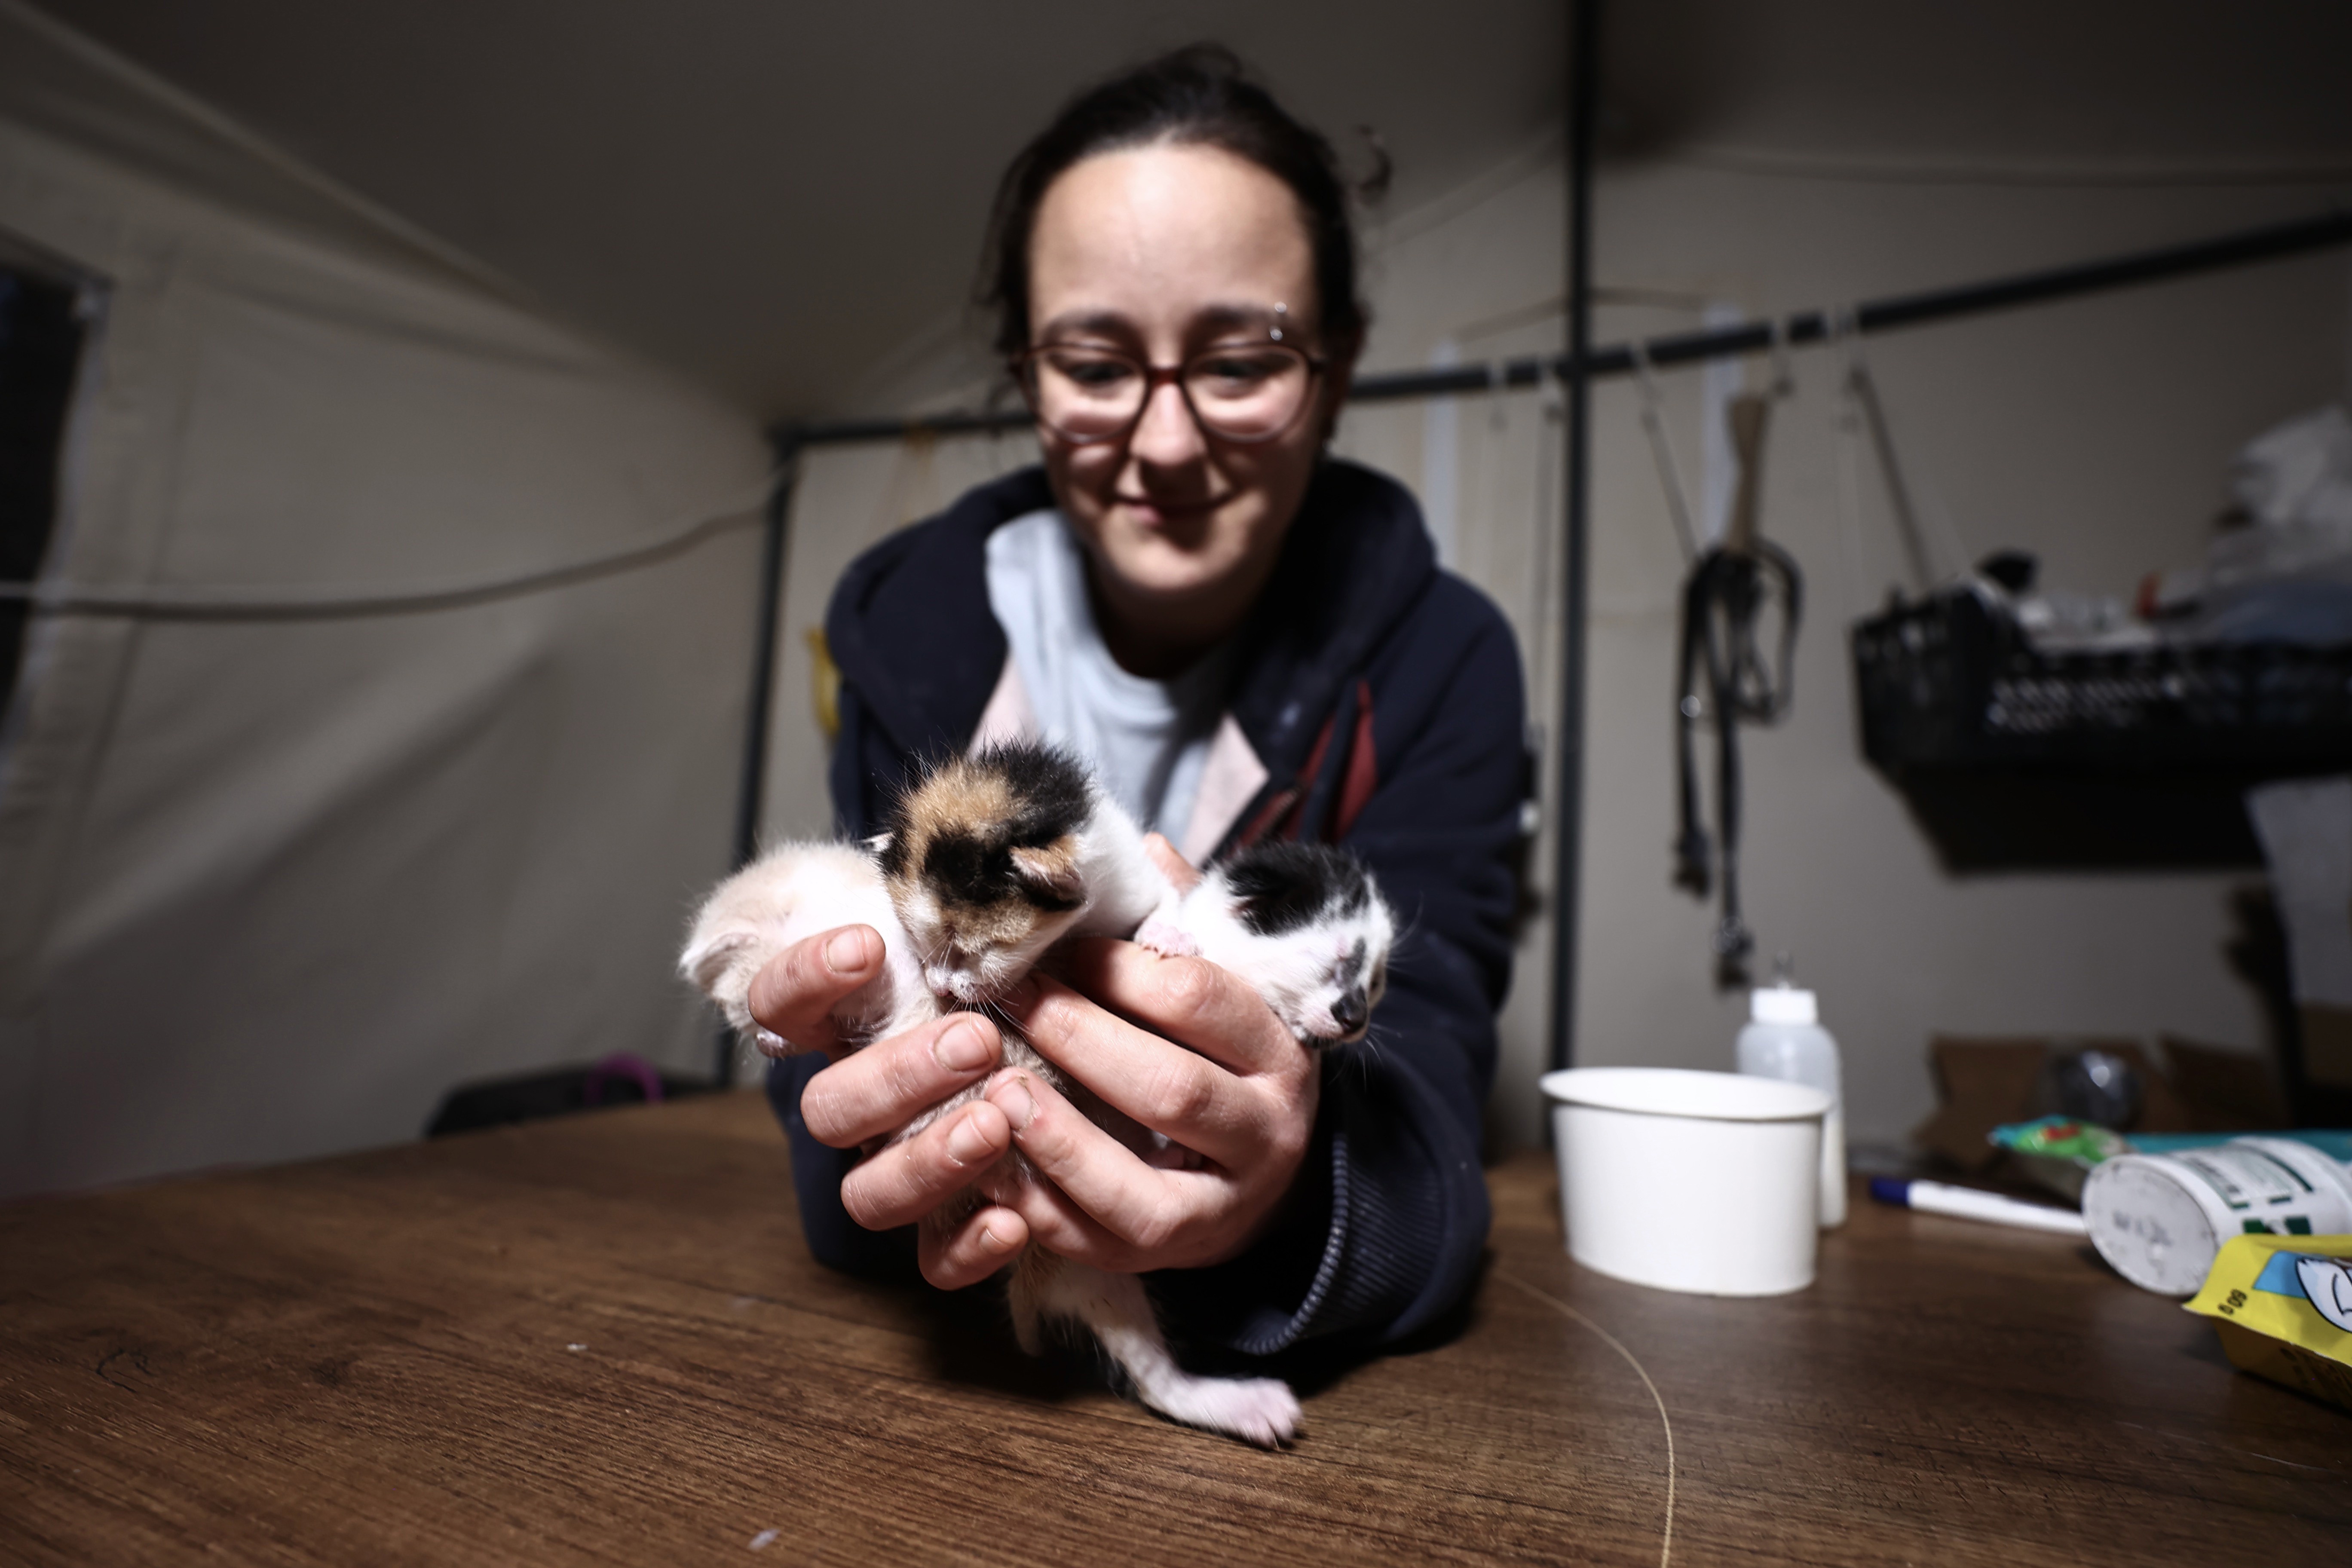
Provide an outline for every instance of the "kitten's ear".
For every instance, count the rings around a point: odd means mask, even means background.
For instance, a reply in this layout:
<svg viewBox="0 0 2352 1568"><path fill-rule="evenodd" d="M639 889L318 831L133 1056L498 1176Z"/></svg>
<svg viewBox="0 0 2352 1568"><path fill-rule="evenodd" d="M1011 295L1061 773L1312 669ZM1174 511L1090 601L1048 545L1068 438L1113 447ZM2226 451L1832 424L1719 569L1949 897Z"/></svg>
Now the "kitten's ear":
<svg viewBox="0 0 2352 1568"><path fill-rule="evenodd" d="M1073 908L1082 901L1085 890L1070 849L1063 844L1040 847L1014 847L1009 852L1013 868L1021 881L1051 908Z"/></svg>
<svg viewBox="0 0 2352 1568"><path fill-rule="evenodd" d="M760 932L747 928L724 929L706 934L698 931L679 960L680 975L716 999L715 990L738 955L759 942Z"/></svg>
<svg viewBox="0 0 2352 1568"><path fill-rule="evenodd" d="M866 850L875 857L878 858L887 852L892 840L892 836L888 831L873 836L863 841Z"/></svg>

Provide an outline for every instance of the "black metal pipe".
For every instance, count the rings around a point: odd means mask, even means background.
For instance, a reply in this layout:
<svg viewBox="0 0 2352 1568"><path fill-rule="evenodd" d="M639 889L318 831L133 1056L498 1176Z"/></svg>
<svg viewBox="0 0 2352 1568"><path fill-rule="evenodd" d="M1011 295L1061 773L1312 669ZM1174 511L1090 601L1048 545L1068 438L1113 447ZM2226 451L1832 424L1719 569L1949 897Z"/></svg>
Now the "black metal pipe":
<svg viewBox="0 0 2352 1568"><path fill-rule="evenodd" d="M1572 1063L1576 1001L1584 756L1590 424L1593 163L1595 151L1601 0L1574 0L1570 44L1567 314L1568 351L1561 366L1566 386L1562 635L1552 817L1555 847L1549 1063L1555 1071Z"/></svg>
<svg viewBox="0 0 2352 1568"><path fill-rule="evenodd" d="M2187 277L2352 244L2352 212L2337 211L2183 245L1862 303L1853 308L1853 330L1868 334ZM1650 340L1643 347L1654 365L1662 366L1755 353L1770 347L1775 325L1768 321ZM1785 341L1793 343L1819 342L1832 334L1832 313L1815 310L1790 315L1779 324ZM1598 351L1588 363L1590 374L1622 374L1634 368L1632 348L1621 345Z"/></svg>
<svg viewBox="0 0 2352 1568"><path fill-rule="evenodd" d="M1528 357L1491 363L1359 377L1350 386L1349 402L1373 402L1478 393L1535 386L1563 363L1556 356L1549 361L1539 357Z"/></svg>
<svg viewBox="0 0 2352 1568"><path fill-rule="evenodd" d="M784 555L791 500L797 474L800 440L789 426L772 433L771 441L777 463L777 476L768 501L763 537L751 673L730 866L739 869L756 857L772 700L773 673L783 587ZM722 1024L716 1042L715 1078L721 1089L731 1086L736 1041L732 1030Z"/></svg>

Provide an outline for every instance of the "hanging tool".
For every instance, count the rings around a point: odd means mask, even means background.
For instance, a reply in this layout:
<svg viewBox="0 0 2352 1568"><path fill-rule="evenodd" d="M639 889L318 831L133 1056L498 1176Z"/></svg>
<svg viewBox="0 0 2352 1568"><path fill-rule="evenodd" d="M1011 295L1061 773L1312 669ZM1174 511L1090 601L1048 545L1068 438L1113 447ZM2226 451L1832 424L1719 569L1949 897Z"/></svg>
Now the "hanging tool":
<svg viewBox="0 0 2352 1568"><path fill-rule="evenodd" d="M1768 393L1741 395L1728 405L1727 416L1739 476L1724 539L1698 556L1685 584L1677 700L1680 822L1675 881L1704 899L1720 869L1721 917L1712 938L1718 984L1729 988L1748 984L1747 960L1755 944L1740 913L1738 870L1742 784L1737 730L1741 722L1773 723L1788 710L1791 692L1793 649L1801 611L1801 574L1792 556L1762 536L1758 521L1764 444L1772 403L1790 390L1780 339L1775 332L1775 383ZM1717 832L1713 847L1703 825L1693 732L1698 721L1711 715L1717 740ZM1780 620L1777 659L1768 661L1759 626L1777 604Z"/></svg>
<svg viewBox="0 0 2352 1568"><path fill-rule="evenodd" d="M1628 345L1638 380L1641 423L1650 444L1668 507L1669 516L1686 566L1696 562L1699 553L1696 530L1692 521L1682 471L1666 429L1663 395L1655 379L1646 346L1637 339Z"/></svg>
<svg viewBox="0 0 2352 1568"><path fill-rule="evenodd" d="M1900 462L1885 405L1849 309L1830 313L1829 340L1842 348L1840 432L1842 479L1841 497L1857 602L1864 600L1860 562L1860 434L1866 430L1883 478L1893 519L1920 595L1934 593L1939 584L1968 575L1971 556L1955 524L1940 507L1927 509L1938 525L1945 562L1940 571L1921 521L1922 509Z"/></svg>

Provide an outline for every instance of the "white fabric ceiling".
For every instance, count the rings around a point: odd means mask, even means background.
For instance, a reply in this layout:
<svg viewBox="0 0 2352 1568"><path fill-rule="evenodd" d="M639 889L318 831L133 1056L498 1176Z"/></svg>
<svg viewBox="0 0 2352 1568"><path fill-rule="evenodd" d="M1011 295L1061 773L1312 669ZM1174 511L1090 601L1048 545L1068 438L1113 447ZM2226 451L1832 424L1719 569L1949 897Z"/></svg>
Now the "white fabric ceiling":
<svg viewBox="0 0 2352 1568"><path fill-rule="evenodd" d="M993 174L1074 83L1159 47L1210 35L1233 42L1307 115L1335 132L1376 124L1398 160L1398 208L1443 192L1547 133L1559 115L1564 5L1549 0L1262 5L1216 0L1132 6L1073 0L1003 0L985 6L888 0L854 6L710 0L665 6L529 0L43 0L47 10L259 130L318 167L499 269L556 310L698 377L762 417L852 409L864 371L952 320L968 287ZM2210 167L2352 159L2352 118L2342 108L2352 8L2339 4L1982 0L1969 6L1888 6L1865 0L1618 0L1604 64L1610 131L1620 151Z"/></svg>
<svg viewBox="0 0 2352 1568"><path fill-rule="evenodd" d="M1440 192L1540 132L1554 118L1559 66L1556 6L1548 0L1467 0L1444 8L1384 1L1347 10L1222 3L1147 7L1035 0L978 6L890 0L848 7L712 0L672 6L433 0L320 6L297 0L227 0L197 7L133 2L46 8L254 126L317 166L501 268L562 311L701 377L766 416L835 405L858 372L956 307L967 289L992 182L1007 157L1077 82L1145 51L1213 33L1246 50L1316 121L1336 128L1376 122L1408 168L1403 195Z"/></svg>

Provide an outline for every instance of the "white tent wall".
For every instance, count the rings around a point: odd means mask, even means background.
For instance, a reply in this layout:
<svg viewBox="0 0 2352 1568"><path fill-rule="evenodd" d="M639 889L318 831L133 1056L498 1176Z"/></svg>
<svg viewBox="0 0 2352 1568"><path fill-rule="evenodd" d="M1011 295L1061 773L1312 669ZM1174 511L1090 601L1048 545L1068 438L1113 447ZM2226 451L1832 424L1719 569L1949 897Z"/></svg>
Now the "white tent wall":
<svg viewBox="0 0 2352 1568"><path fill-rule="evenodd" d="M1797 396L1778 412L1765 469L1764 527L1806 565L1809 603L1790 718L1779 729L1748 732L1745 892L1763 957L1790 950L1843 1045L1853 1136L1897 1142L1933 1104L1924 1050L1930 1033L2177 1035L2251 1049L2263 1038L2259 997L2231 969L2231 892L2260 872L1948 875L1895 792L1861 760L1847 627L1906 577L1877 470L1863 457L1860 581L1840 534L1834 358L1818 350L1796 354ZM1895 333L1867 344L1910 481L1977 556L2005 545L2036 552L2046 585L2131 597L2146 572L2198 559L2222 507L2228 459L2271 422L2344 394L2347 260L2338 253ZM2344 186L2168 187L1798 179L1664 164L1613 178L1601 192L1600 276L1685 290L1768 314L2119 254L2326 209L2344 199ZM1590 704L1577 1026L1580 1062L1726 1066L1746 1000L1707 987L1709 910L1667 886L1673 819L1671 690L1680 564L1627 382L1615 382L1597 401ZM1697 375L1670 377L1685 409L1675 437L1696 468ZM1601 323L1606 337L1678 325L1655 312L1610 310Z"/></svg>
<svg viewBox="0 0 2352 1568"><path fill-rule="evenodd" d="M1748 736L1747 904L1765 952L1790 950L1844 1044L1853 1135L1897 1141L1932 1103L1924 1050L1931 1032L2179 1034L2251 1050L2263 1037L2257 997L2229 969L2230 893L2258 872L1949 875L1895 795L1860 758L1845 629L1904 574L1880 480L1865 457L1860 582L1839 523L1833 363L1821 349L1795 355L1797 395L1776 413L1766 468L1763 523L1806 567L1809 599L1790 720ZM2144 572L2195 559L2222 503L2227 458L2265 424L2347 392L2347 266L2340 253L1890 335L1868 343L1910 479L1979 554L2005 544L2038 552L2049 585L2128 595ZM1656 160L1605 168L1597 196L1601 341L1694 328L1709 302L1757 315L1830 305L2203 237L2342 203L2352 187L2290 180L2245 185L2050 180L2028 169L1954 181L1762 174ZM1681 563L1628 378L1596 387L1584 853L1576 1025L1580 1062L1724 1067L1746 1003L1710 984L1709 908L1670 888L1674 654ZM1559 704L1559 425L1543 393L1351 408L1336 445L1422 489L1449 560L1511 617L1529 665L1530 716L1548 743ZM1376 320L1366 368L1392 369L1559 348L1563 182L1556 146L1534 149L1450 196L1370 229L1368 279ZM949 501L963 485L1034 458L1029 440L1000 437L814 451L796 499L768 803L772 828L822 833L828 819L806 645L840 568L866 542ZM1539 1137L1550 931L1541 912L1524 931L1491 1121L1504 1146ZM1694 491L1701 488L1700 371L1662 375L1673 436ZM968 349L902 377L929 395L971 357ZM1549 810L1532 863L1540 904L1553 885ZM1451 475L1450 495L1426 493L1432 475Z"/></svg>
<svg viewBox="0 0 2352 1568"><path fill-rule="evenodd" d="M23 31L10 14L0 59L0 228L110 282L77 398L64 510L44 576L79 584L383 592L520 574L628 547L693 519L725 514L743 522L642 565L561 587L429 611L281 619L37 618L0 761L0 1194L79 1186L210 1164L287 1159L415 1136L440 1094L461 1080L622 1051L705 1071L710 1023L669 972L690 898L725 868L739 769L767 451L751 417L521 308L454 263L280 166Z"/></svg>
<svg viewBox="0 0 2352 1568"><path fill-rule="evenodd" d="M1897 1142L1933 1103L1924 1052L1929 1034L2177 1034L2250 1049L2263 1037L2258 997L2230 969L2231 893L2260 872L1949 875L1892 789L1861 760L1845 629L1906 575L1875 466L1863 458L1862 580L1857 584L1840 522L1834 359L1817 348L1794 354L1797 395L1777 411L1765 468L1764 527L1806 566L1808 607L1790 719L1747 736L1746 903L1763 952L1791 951L1844 1045L1853 1136ZM2341 253L1879 337L1864 347L1888 404L1909 479L1978 554L2003 545L2035 551L2050 585L2129 596L2145 572L2196 559L2221 507L2226 461L2249 436L2347 389L2347 267ZM1600 341L1693 329L1709 302L1760 317L2129 251L2330 208L2348 187L2293 181L2251 186L2044 184L2027 170L1962 182L1759 174L1661 160L1605 168L1595 199ZM1746 1003L1710 985L1710 908L1672 889L1674 668L1682 563L1629 377L1596 387L1583 849L1576 1024L1580 1063L1725 1067ZM1433 219L1402 220L1375 264L1377 363L1400 366L1559 346L1557 317L1535 338L1526 318L1560 295L1562 174L1555 163ZM1551 434L1537 440L1537 397L1454 404L1456 563L1512 615L1531 665L1531 718L1548 731L1558 710L1558 561L1525 531L1559 525ZM1538 1138L1550 931L1540 916L1524 935L1492 1120L1505 1144ZM1433 424L1421 407L1355 410L1341 445L1418 483ZM1701 372L1660 376L1694 507L1702 501ZM1542 657L1532 637L1531 572L1546 592ZM1553 856L1549 832L1532 864L1547 908Z"/></svg>

